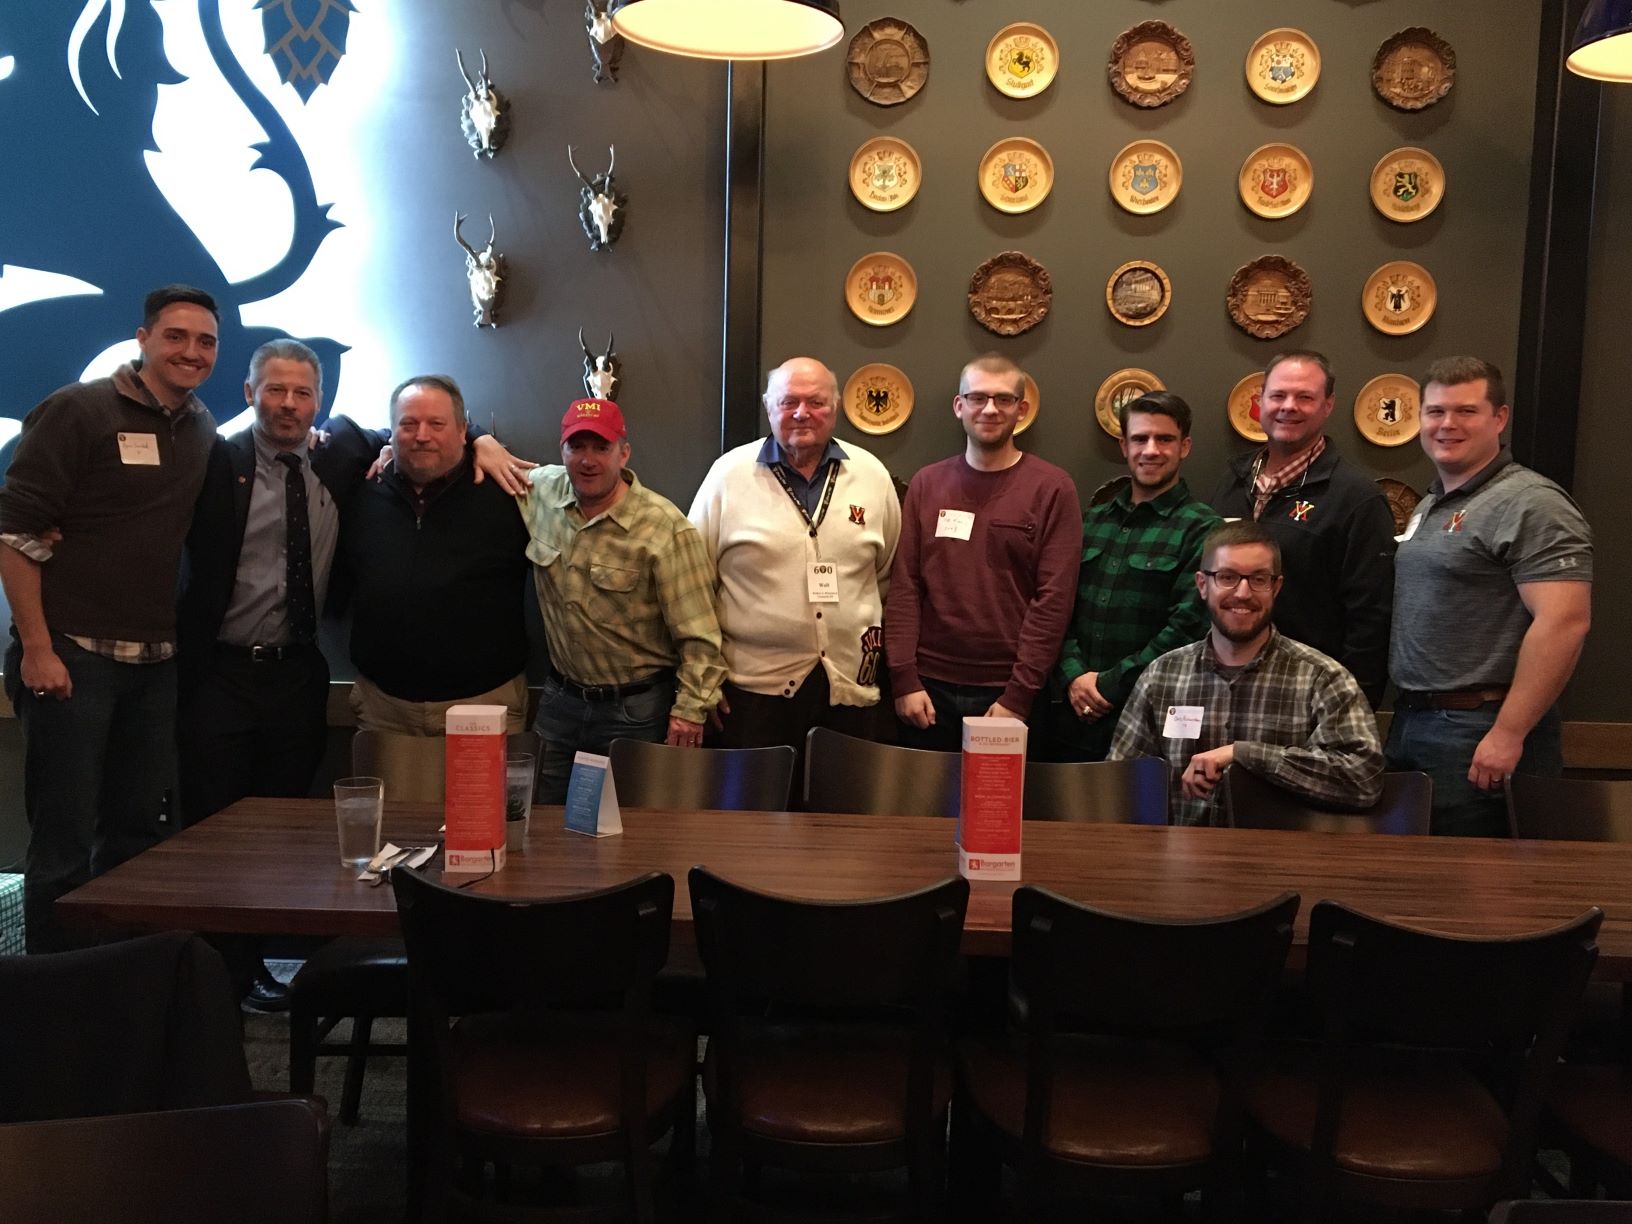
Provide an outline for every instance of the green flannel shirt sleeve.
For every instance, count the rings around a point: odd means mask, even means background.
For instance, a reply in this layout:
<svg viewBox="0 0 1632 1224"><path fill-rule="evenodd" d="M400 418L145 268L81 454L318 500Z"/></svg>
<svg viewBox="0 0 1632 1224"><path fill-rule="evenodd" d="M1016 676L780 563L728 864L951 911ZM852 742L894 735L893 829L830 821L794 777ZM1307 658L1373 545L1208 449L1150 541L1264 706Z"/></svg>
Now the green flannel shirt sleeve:
<svg viewBox="0 0 1632 1224"><path fill-rule="evenodd" d="M688 522L675 529L670 547L656 552L654 565L658 600L665 623L679 655L677 693L671 716L700 724L717 703L727 671L722 652L722 638L715 611L714 596L715 570L699 532Z"/></svg>

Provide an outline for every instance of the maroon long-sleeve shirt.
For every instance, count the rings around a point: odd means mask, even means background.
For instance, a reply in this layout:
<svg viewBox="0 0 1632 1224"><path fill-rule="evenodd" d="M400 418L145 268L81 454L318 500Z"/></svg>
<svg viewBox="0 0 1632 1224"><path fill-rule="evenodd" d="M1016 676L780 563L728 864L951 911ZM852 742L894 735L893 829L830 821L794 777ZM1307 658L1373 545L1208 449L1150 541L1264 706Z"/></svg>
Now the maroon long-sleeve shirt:
<svg viewBox="0 0 1632 1224"><path fill-rule="evenodd" d="M992 472L973 469L961 454L922 469L913 477L904 503L902 528L883 625L895 697L922 690L922 675L948 683L1002 687L1001 705L1025 716L1056 661L1074 604L1082 543L1082 513L1075 485L1064 470L1028 453L1008 469ZM937 532L947 522L942 510L974 514L968 540Z"/></svg>

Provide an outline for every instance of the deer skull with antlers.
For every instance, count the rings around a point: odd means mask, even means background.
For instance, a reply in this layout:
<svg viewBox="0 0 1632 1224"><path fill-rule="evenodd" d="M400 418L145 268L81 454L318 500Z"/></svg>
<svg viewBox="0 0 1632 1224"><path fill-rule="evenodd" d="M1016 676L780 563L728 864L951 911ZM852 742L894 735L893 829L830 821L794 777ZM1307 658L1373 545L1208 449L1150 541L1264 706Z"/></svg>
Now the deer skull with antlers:
<svg viewBox="0 0 1632 1224"><path fill-rule="evenodd" d="M474 317L474 326L496 328L500 306L504 297L507 262L505 257L495 251L496 230L490 213L490 237L485 246L478 251L462 237L461 226L464 216L456 214L454 226L454 237L465 253L466 273Z"/></svg>
<svg viewBox="0 0 1632 1224"><path fill-rule="evenodd" d="M579 217L592 251L603 251L618 240L622 230L627 197L616 190L613 174L615 159L615 146L609 146L609 163L605 173L587 177L576 165L573 148L569 145L569 163L581 182Z"/></svg>
<svg viewBox="0 0 1632 1224"><path fill-rule="evenodd" d="M492 159L508 138L511 121L509 103L493 85L489 74L485 51L481 51L481 71L473 80L463 64L462 53L456 49L456 60L469 89L461 100L461 124L464 135L476 157Z"/></svg>
<svg viewBox="0 0 1632 1224"><path fill-rule="evenodd" d="M610 82L615 84L625 44L623 36L617 33L608 12L609 0L586 0L584 19L590 47L594 60L594 81L598 84Z"/></svg>
<svg viewBox="0 0 1632 1224"><path fill-rule="evenodd" d="M584 359L584 369L583 384L586 394L591 397L616 401L620 377L621 362L614 350L614 337L610 333L604 354L597 356L588 349L580 327L579 339Z"/></svg>

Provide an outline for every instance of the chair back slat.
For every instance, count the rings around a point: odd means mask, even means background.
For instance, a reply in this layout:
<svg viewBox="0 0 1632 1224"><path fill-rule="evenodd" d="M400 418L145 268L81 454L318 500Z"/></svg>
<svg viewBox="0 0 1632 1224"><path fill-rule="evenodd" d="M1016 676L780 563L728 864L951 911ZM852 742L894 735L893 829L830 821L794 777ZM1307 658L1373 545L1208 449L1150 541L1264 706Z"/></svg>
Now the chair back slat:
<svg viewBox="0 0 1632 1224"><path fill-rule="evenodd" d="M1148 757L1119 761L1079 762L1030 762L1026 763L1023 802L1025 819L1080 823L1126 823L1165 825L1168 819L1169 793L1167 763L1160 758Z"/></svg>
<svg viewBox="0 0 1632 1224"><path fill-rule="evenodd" d="M807 811L887 815L958 817L961 805L961 754L921 750L877 743L819 727L808 732L805 760L804 806Z"/></svg>
<svg viewBox="0 0 1632 1224"><path fill-rule="evenodd" d="M1632 779L1607 780L1549 777L1515 774L1508 779L1507 792L1513 835L1521 838L1578 841L1632 842Z"/></svg>
<svg viewBox="0 0 1632 1224"><path fill-rule="evenodd" d="M1432 805L1432 779L1423 772L1390 772L1383 775L1383 792L1377 803L1365 810L1347 810L1313 804L1237 766L1228 770L1225 781L1227 805L1232 826L1241 828L1410 835L1428 835Z"/></svg>
<svg viewBox="0 0 1632 1224"><path fill-rule="evenodd" d="M609 746L611 769L621 806L673 810L782 811L788 807L796 758L795 750L788 746L741 749L685 748L628 739L616 739Z"/></svg>

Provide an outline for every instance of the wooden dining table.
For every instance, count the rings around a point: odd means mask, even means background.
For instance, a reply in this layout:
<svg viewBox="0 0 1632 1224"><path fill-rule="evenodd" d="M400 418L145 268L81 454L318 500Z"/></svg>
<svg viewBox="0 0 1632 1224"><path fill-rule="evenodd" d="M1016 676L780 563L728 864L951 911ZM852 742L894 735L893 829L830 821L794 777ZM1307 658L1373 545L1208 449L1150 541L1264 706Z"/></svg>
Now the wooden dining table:
<svg viewBox="0 0 1632 1224"><path fill-rule="evenodd" d="M1374 915L1444 933L1500 937L1557 926L1595 905L1604 910L1597 977L1632 981L1632 845L1268 831L1216 828L1027 822L1024 829L1023 880L1108 911L1167 918L1213 917L1255 905L1288 890L1303 896L1295 942L1306 939L1308 911L1318 899L1334 899ZM812 813L626 810L623 834L598 839L564 830L561 807L534 808L526 842L501 871L469 887L490 896L549 897L611 885L648 871L668 872L676 879L676 938L689 945L691 914L685 876L694 864L765 891L822 900L895 895L957 873L952 820ZM390 886L371 887L339 864L333 805L327 800L247 799L185 830L59 900L63 919L91 927L327 936L393 934L398 928ZM1004 955L1008 951L1013 883L980 881L972 887L963 942L969 954ZM435 844L441 805L387 803L383 837L401 846Z"/></svg>

